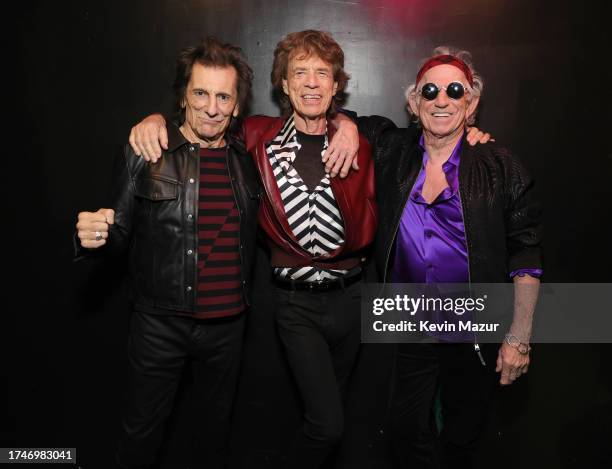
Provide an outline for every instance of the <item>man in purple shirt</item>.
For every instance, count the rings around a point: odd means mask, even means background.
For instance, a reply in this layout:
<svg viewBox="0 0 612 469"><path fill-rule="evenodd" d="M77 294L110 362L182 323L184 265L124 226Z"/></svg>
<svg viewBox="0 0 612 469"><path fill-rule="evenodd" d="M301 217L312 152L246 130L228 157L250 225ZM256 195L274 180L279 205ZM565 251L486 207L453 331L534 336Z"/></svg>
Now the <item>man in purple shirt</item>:
<svg viewBox="0 0 612 469"><path fill-rule="evenodd" d="M377 198L381 212L374 254L377 267L382 282L413 283L500 283L514 281L514 313L510 327L501 346L477 343L425 344L399 344L397 348L394 390L390 426L397 467L473 467L477 444L482 434L498 378L501 385L509 385L528 370L532 317L539 287L541 231L540 208L533 195L533 182L516 158L506 149L493 144L470 146L465 141L465 127L473 122L482 90L482 80L469 62L469 54L437 49L421 68L414 83L407 92L410 114L420 122L420 128L398 129L387 119L375 116L358 118L359 132L366 136L372 145L377 173ZM438 388L440 392L443 424L437 447L431 415Z"/></svg>

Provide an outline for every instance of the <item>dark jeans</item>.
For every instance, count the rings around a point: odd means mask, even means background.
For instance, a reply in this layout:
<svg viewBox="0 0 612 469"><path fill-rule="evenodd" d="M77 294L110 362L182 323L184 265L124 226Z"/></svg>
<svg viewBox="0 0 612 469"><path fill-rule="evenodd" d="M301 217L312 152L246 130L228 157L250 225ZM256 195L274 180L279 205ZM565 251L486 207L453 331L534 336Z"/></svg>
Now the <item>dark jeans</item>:
<svg viewBox="0 0 612 469"><path fill-rule="evenodd" d="M442 467L455 469L472 468L477 447L487 421L499 375L494 372L498 347L495 343L480 345L487 366L483 366L474 350L473 344L398 344L396 353L395 384L394 395L390 411L390 427L393 451L397 467L413 469ZM438 440L432 411L438 388L440 392L443 426Z"/></svg>
<svg viewBox="0 0 612 469"><path fill-rule="evenodd" d="M244 314L226 318L199 320L186 317L157 315L135 312L132 317L128 345L129 381L128 385L127 406L122 423L117 461L121 467L132 468L148 467L154 463L162 442L164 425L171 412L178 384L187 359L193 359L194 390L196 397L197 430L193 443L192 467L221 468L225 465L227 440L232 406L236 385L244 325Z"/></svg>
<svg viewBox="0 0 612 469"><path fill-rule="evenodd" d="M342 436L344 423L343 396L359 350L360 342L360 281L347 288L326 292L288 291L277 288L278 307L276 317L279 335L285 349L289 364L304 405L304 422L288 451L285 467L289 469L315 469L321 466L329 453Z"/></svg>

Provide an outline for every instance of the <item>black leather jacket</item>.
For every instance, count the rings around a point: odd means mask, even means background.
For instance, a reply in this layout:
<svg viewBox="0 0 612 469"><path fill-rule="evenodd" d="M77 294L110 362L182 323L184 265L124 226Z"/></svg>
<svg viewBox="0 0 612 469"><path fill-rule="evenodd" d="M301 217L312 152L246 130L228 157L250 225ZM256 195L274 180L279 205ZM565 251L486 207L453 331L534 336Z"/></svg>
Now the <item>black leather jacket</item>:
<svg viewBox="0 0 612 469"><path fill-rule="evenodd" d="M198 242L197 229L200 167L199 162L199 145L188 142L174 124L168 124L169 146L157 163L152 164L135 155L130 145L126 145L115 166L113 177L112 207L115 211L115 223L110 228L108 242L102 249L116 253L129 249L130 269L135 307L146 312L162 312L166 311L195 312L198 276ZM259 179L252 159L240 142L227 137L228 147L227 161L230 178L239 213L239 245L244 301L249 304L249 288L256 245L257 215L261 190Z"/></svg>
<svg viewBox="0 0 612 469"><path fill-rule="evenodd" d="M471 282L494 283L509 281L509 272L523 268L541 268L541 252L542 230L540 205L534 198L533 181L520 163L508 150L493 143L471 146L465 140L462 146L459 170L459 187L463 212ZM421 131L416 125L405 129L399 129L388 119L376 116L358 118L359 131L371 142L375 161L377 199L380 211L380 218L375 244L375 261L380 281L387 281L398 227L405 204L421 168L423 151L419 143Z"/></svg>

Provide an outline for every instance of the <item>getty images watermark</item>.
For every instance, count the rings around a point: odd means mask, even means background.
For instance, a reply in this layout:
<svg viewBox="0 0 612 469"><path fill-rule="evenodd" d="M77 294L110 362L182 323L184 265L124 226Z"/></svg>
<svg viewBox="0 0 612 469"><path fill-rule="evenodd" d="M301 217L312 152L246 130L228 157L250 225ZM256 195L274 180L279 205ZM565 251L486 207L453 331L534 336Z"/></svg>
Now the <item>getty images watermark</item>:
<svg viewBox="0 0 612 469"><path fill-rule="evenodd" d="M396 294L394 298L374 298L372 302L372 314L379 316L386 312L399 312L416 319L409 320L405 319L395 322L388 323L381 319L373 321L373 330L377 332L393 331L426 332L433 332L496 331L499 327L500 323L477 323L470 319L453 321L445 320L441 322L418 318L423 315L440 317L440 313L447 315L451 314L462 318L467 312L470 317L475 312L482 312L486 309L485 304L487 296L472 298L427 297L423 294L419 297L413 297L406 294L402 295Z"/></svg>
<svg viewBox="0 0 612 469"><path fill-rule="evenodd" d="M362 289L362 341L371 343L382 342L395 342L399 343L439 341L446 342L472 342L476 339L480 343L500 343L509 329L513 317L515 305L515 288L512 283L498 284L365 284ZM536 302L531 343L603 343L612 342L612 284L542 284L537 294L533 291Z"/></svg>

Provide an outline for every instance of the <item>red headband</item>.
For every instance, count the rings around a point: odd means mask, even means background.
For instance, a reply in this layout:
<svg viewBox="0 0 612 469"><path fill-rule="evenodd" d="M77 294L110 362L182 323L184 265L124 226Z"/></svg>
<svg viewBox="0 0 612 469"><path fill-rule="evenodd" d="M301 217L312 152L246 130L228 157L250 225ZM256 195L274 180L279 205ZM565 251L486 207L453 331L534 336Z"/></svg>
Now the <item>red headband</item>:
<svg viewBox="0 0 612 469"><path fill-rule="evenodd" d="M418 84L425 73L430 69L436 66L446 64L454 66L461 70L465 75L470 85L473 86L473 77L472 73L466 63L458 58L451 55L438 55L431 58L426 61L418 72L416 80L416 84Z"/></svg>

